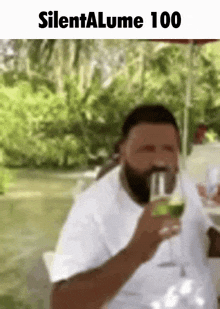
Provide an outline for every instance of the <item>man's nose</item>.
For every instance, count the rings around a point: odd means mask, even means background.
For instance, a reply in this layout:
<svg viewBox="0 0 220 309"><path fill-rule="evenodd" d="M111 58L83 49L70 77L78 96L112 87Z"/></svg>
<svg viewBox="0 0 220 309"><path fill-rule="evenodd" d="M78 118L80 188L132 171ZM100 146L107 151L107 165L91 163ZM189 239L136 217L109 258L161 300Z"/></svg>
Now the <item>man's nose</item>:
<svg viewBox="0 0 220 309"><path fill-rule="evenodd" d="M154 159L154 165L158 167L166 167L167 163L165 160L156 159L155 161Z"/></svg>
<svg viewBox="0 0 220 309"><path fill-rule="evenodd" d="M165 168L169 167L171 162L169 162L168 158L163 154L165 153L157 152L159 153L155 153L155 155L152 161L152 165L156 166L154 167L162 168L167 167Z"/></svg>
<svg viewBox="0 0 220 309"><path fill-rule="evenodd" d="M156 151L153 160L154 165L160 167L164 167L166 166L168 162L167 163L167 159L166 157L162 151Z"/></svg>

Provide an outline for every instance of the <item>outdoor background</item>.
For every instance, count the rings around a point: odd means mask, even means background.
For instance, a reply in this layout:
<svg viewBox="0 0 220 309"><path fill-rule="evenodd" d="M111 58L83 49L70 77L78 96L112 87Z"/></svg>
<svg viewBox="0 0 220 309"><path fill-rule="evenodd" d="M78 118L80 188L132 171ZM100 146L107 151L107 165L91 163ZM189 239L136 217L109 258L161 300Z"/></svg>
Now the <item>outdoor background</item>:
<svg viewBox="0 0 220 309"><path fill-rule="evenodd" d="M127 113L141 102L162 102L175 114L182 135L188 70L189 45L173 44L143 40L0 40L0 204L0 309L47 309L49 285L46 270L42 262L42 253L54 249L60 229L76 195L80 192L82 184L88 185L92 179L86 171L94 170L107 160L120 136L120 128ZM192 89L191 104L189 108L188 143L188 155L192 156L194 137L198 124L206 124L209 130L203 142L206 151L205 163L214 142L217 146L220 135L220 42L194 47ZM196 162L203 148L192 158ZM217 147L215 157L220 155Z"/></svg>

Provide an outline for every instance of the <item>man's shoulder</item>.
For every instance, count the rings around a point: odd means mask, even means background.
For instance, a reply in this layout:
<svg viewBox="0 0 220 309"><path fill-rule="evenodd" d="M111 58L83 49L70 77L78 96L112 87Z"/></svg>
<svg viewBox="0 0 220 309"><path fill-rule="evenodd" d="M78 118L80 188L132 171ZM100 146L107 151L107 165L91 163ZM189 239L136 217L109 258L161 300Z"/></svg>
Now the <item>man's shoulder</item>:
<svg viewBox="0 0 220 309"><path fill-rule="evenodd" d="M105 204L105 205L109 204L114 200L119 184L119 167L116 167L106 175L99 180L94 182L91 186L84 191L78 196L77 201L78 204L90 205L92 204L97 206Z"/></svg>
<svg viewBox="0 0 220 309"><path fill-rule="evenodd" d="M185 195L188 199L189 203L193 204L193 209L198 210L202 210L202 203L201 198L199 195L196 185L196 181L189 175L187 171L185 173L185 170L182 174L182 188ZM198 217L198 212L197 215Z"/></svg>
<svg viewBox="0 0 220 309"><path fill-rule="evenodd" d="M196 190L196 184L193 178L189 175L188 171L182 171L181 174L181 178L183 187L187 190Z"/></svg>
<svg viewBox="0 0 220 309"><path fill-rule="evenodd" d="M195 204L200 204L201 202L197 189L195 180L190 176L187 170L185 172L185 170L181 172L180 179L180 189L184 195L185 197L186 195L187 199Z"/></svg>

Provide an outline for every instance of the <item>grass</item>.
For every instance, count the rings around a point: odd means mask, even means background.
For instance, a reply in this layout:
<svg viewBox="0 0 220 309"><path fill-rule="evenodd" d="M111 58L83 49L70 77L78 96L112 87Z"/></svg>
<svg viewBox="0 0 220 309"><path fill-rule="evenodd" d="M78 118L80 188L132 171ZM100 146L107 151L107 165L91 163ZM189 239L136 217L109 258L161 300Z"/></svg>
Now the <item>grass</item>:
<svg viewBox="0 0 220 309"><path fill-rule="evenodd" d="M0 197L0 278L0 309L14 309L45 308L39 291L34 290L30 293L30 286L34 286L35 283L30 281L37 280L32 273L38 262L41 261L42 253L45 251L54 249L61 228L69 210L73 203L72 190L76 184L76 180L68 179L59 179L54 174L48 176L46 172L40 174L33 171L19 172L17 182L4 197ZM38 286L42 283L37 282ZM39 271L35 269L36 274Z"/></svg>

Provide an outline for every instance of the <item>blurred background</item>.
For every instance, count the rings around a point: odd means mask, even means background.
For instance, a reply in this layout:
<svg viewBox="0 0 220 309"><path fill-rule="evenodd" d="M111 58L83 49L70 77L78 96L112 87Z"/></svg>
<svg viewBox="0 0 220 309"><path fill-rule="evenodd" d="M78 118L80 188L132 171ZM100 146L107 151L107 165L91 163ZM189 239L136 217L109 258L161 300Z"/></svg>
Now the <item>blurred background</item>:
<svg viewBox="0 0 220 309"><path fill-rule="evenodd" d="M49 308L49 296L50 286L46 270L42 260L43 252L54 249L60 229L75 198L79 192L93 181L97 170L108 158L114 149L114 144L120 139L120 128L127 113L141 102L162 102L172 111L176 118L182 135L184 127L184 113L188 72L188 45L139 40L38 40L0 40L0 232L0 309L28 309ZM192 70L193 79L190 105L188 106L187 141L188 167L192 175L199 181L203 180L206 164L215 162L220 165L220 42L216 42L194 47Z"/></svg>

